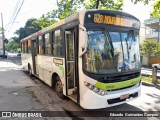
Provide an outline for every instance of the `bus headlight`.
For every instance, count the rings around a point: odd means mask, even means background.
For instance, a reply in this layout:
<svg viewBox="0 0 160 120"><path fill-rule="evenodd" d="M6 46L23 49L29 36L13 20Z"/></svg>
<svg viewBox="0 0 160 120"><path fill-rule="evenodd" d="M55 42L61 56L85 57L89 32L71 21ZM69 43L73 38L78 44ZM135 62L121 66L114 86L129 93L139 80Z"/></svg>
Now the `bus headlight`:
<svg viewBox="0 0 160 120"><path fill-rule="evenodd" d="M95 88L94 85L90 85L89 88L92 90Z"/></svg>
<svg viewBox="0 0 160 120"><path fill-rule="evenodd" d="M103 91L102 90L101 95L105 95L105 91Z"/></svg>
<svg viewBox="0 0 160 120"><path fill-rule="evenodd" d="M107 91L105 90L101 90L103 89L98 88L95 86L87 82L84 82L84 85L92 91L100 95L102 95L102 96L107 94Z"/></svg>
<svg viewBox="0 0 160 120"><path fill-rule="evenodd" d="M100 90L100 89L95 87L94 90L95 92L99 92Z"/></svg>

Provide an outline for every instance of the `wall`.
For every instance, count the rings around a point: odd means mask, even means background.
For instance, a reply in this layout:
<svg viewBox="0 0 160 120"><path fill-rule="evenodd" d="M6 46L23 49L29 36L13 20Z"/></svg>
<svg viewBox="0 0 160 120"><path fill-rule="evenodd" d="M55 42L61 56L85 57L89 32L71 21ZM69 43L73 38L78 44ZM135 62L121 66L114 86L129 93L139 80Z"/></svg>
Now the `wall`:
<svg viewBox="0 0 160 120"><path fill-rule="evenodd" d="M156 63L160 63L160 56L154 57L156 56L153 56L149 58L149 66L151 66L151 65Z"/></svg>

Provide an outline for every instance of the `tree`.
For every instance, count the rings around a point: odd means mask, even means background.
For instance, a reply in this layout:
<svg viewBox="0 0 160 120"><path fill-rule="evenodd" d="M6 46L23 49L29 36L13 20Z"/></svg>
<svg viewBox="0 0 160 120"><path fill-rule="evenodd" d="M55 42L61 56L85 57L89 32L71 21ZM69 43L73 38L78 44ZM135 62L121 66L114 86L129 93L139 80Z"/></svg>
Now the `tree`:
<svg viewBox="0 0 160 120"><path fill-rule="evenodd" d="M108 1L104 0L86 0L86 3L84 5L86 9L100 9L115 10L122 10L122 6L124 5L123 2L124 4L124 0L115 0L117 1L113 0L106 0Z"/></svg>
<svg viewBox="0 0 160 120"><path fill-rule="evenodd" d="M16 29L15 35L16 33L19 37L19 41L27 36L32 34L40 30L41 28L39 24L37 19L33 18L32 18L28 20L27 21L24 27L22 27L17 30Z"/></svg>
<svg viewBox="0 0 160 120"><path fill-rule="evenodd" d="M16 50L20 49L20 45L16 42L14 41L10 41L9 43L5 45L7 51L18 51Z"/></svg>
<svg viewBox="0 0 160 120"><path fill-rule="evenodd" d="M141 55L145 55L149 57L150 57L150 56L155 54L155 49L157 46L157 41L156 40L152 40L148 39L149 40L145 40L140 46L140 51L141 49L140 53L141 51Z"/></svg>
<svg viewBox="0 0 160 120"><path fill-rule="evenodd" d="M19 41L24 38L42 29L48 26L52 23L54 23L57 21L53 20L49 20L49 18L44 15L43 15L38 19L32 18L28 20L27 21L24 27L19 28L21 29L16 30L15 34L16 34L19 36L19 40L17 41Z"/></svg>
<svg viewBox="0 0 160 120"><path fill-rule="evenodd" d="M153 8L154 8L151 15L154 17L158 18L159 16L160 18L160 1L159 0L155 0L157 1L153 4Z"/></svg>
<svg viewBox="0 0 160 120"><path fill-rule="evenodd" d="M84 6L83 5L84 0L57 0L57 5L58 9L53 12L54 13L53 16L55 16L60 19L63 19L75 13Z"/></svg>
<svg viewBox="0 0 160 120"><path fill-rule="evenodd" d="M32 18L28 20L27 21L24 27L22 27L15 32L19 37L19 41L27 36L28 36L56 22L57 22L58 19L63 19L77 12L78 10L83 9L93 9L97 8L102 9L108 9L121 10L123 5L123 0L89 0L57 0L57 9L47 13L48 14L44 14L38 19Z"/></svg>
<svg viewBox="0 0 160 120"><path fill-rule="evenodd" d="M19 37L18 38L19 40L17 41L19 41L27 36L27 34L25 28L22 27L20 28L17 30L16 29L15 35L16 33Z"/></svg>
<svg viewBox="0 0 160 120"><path fill-rule="evenodd" d="M42 29L51 25L52 24L56 23L57 21L55 19L51 19L51 17L49 13L45 15L44 13L37 21L36 21L40 27Z"/></svg>
<svg viewBox="0 0 160 120"><path fill-rule="evenodd" d="M26 23L24 29L26 32L26 34L27 36L32 34L40 30L41 30L40 24L39 24L37 19L33 18L31 19L29 19Z"/></svg>
<svg viewBox="0 0 160 120"><path fill-rule="evenodd" d="M160 56L160 43L158 44L156 44L156 46L154 50L154 55L156 56Z"/></svg>
<svg viewBox="0 0 160 120"><path fill-rule="evenodd" d="M122 10L123 2L125 0L57 0L57 7L59 7L55 10L52 11L47 14L55 18L59 19L63 19L77 12L82 9L107 9L118 10Z"/></svg>

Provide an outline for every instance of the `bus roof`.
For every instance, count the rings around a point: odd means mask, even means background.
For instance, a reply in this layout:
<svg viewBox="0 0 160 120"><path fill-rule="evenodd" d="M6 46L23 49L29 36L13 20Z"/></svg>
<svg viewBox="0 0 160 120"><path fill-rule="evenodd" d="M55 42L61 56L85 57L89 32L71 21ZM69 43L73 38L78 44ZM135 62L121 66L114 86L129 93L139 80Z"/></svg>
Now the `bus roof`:
<svg viewBox="0 0 160 120"><path fill-rule="evenodd" d="M140 20L138 19L134 16L127 13L121 11L111 10L103 10L91 9L89 10L83 10L72 15L66 18L61 20L58 22L54 24L39 31L37 31L37 32L30 35L29 36L22 39L21 42L23 42L29 39L33 39L37 36L42 34L53 29L62 25L68 23L72 21L77 20L79 19L79 15L82 14L86 15L85 14L85 13L90 12L101 12L115 14L127 16L135 19L138 21Z"/></svg>

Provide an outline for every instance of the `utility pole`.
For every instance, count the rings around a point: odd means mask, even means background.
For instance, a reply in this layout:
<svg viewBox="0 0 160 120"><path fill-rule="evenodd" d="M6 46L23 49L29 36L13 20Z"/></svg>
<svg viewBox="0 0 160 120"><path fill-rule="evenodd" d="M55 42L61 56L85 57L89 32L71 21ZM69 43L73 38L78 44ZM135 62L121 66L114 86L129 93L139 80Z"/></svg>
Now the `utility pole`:
<svg viewBox="0 0 160 120"><path fill-rule="evenodd" d="M1 12L1 16L2 28L2 39L3 51L3 55L5 58L5 45L4 41L5 37L4 34L3 21L3 16Z"/></svg>

